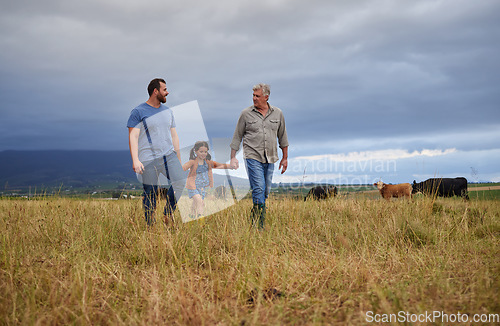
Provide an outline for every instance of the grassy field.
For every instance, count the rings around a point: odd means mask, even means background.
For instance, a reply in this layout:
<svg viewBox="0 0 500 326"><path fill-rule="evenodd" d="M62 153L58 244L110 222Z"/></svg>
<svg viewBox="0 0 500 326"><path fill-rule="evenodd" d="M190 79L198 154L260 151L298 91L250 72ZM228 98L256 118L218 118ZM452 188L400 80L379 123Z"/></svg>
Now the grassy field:
<svg viewBox="0 0 500 326"><path fill-rule="evenodd" d="M80 200L64 198L44 198L36 200L0 200L0 325L121 325L317 325L328 324L349 325L366 324L367 313L394 314L403 311L412 314L439 311L449 314L500 314L500 206L498 200L469 200L416 197L412 202L397 200L388 203L378 197L346 195L319 202L298 200L282 197L270 198L266 231L260 232L249 227L248 217L252 202L246 200L206 218L204 222L178 223L170 229L160 222L150 229L146 229L140 200Z"/></svg>

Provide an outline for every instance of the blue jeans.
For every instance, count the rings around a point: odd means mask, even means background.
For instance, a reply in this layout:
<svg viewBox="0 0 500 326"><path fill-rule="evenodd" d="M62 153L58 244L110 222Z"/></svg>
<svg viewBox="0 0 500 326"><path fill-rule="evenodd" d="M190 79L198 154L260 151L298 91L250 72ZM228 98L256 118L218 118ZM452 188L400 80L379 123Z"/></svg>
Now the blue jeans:
<svg viewBox="0 0 500 326"><path fill-rule="evenodd" d="M171 215L175 211L177 202L182 194L186 180L186 172L184 172L175 152L172 153L172 154L158 158L146 165L145 165L142 177L143 187L144 191L143 196L143 205L145 213L145 218L148 225L152 225L155 221L153 217L153 213L156 208L157 199L160 189L165 187L159 179L160 175L162 175L168 179L170 185L166 194L167 200L164 210L164 215Z"/></svg>
<svg viewBox="0 0 500 326"><path fill-rule="evenodd" d="M245 159L246 167L250 185L252 192L252 198L254 204L264 204L270 192L274 167L274 163L262 163L256 160L252 159Z"/></svg>

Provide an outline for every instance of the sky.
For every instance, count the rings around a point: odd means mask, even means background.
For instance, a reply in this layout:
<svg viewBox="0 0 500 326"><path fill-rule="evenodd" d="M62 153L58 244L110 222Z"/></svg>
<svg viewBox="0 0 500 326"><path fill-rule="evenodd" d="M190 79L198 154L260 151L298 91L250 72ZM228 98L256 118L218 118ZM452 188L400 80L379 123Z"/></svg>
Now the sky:
<svg viewBox="0 0 500 326"><path fill-rule="evenodd" d="M0 150L128 150L127 120L131 110L147 99L147 84L155 77L165 78L170 93L166 104L173 107L197 100L208 138L231 139L240 111L252 104L252 85L263 82L271 85L270 104L283 109L290 146L287 172L282 175L275 170L274 182L329 182L347 184L370 183L380 180L389 183L420 181L430 177L465 177L471 182L500 180L500 0L345 0L313 1L276 0L256 1L82 0L2 1L0 15L0 108L4 127L0 131Z"/></svg>

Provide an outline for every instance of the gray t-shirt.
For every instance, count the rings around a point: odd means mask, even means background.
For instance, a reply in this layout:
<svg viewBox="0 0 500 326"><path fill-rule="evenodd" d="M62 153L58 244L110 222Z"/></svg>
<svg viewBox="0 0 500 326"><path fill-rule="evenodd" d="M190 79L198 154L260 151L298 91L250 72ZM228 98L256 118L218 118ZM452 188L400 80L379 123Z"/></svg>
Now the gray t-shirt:
<svg viewBox="0 0 500 326"><path fill-rule="evenodd" d="M138 148L139 159L144 165L152 161L156 158L171 154L174 150L171 134L171 128L175 128L175 121L172 110L162 104L159 108L155 108L146 103L143 103L132 110L127 123L127 128L136 128L140 129Z"/></svg>

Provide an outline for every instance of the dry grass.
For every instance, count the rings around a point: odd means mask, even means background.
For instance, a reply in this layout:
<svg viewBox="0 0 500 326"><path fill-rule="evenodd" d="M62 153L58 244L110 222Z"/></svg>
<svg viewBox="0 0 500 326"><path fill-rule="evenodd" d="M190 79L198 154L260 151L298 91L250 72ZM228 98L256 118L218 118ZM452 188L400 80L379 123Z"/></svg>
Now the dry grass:
<svg viewBox="0 0 500 326"><path fill-rule="evenodd" d="M379 313L442 311L449 313L499 313L500 273L500 206L497 201L471 201L467 203L459 199L417 199L412 202L346 198L336 198L321 202L269 199L266 231L262 232L249 228L248 217L251 203L245 200L206 219L204 223L193 222L169 228L159 223L149 230L145 227L140 200L114 201L55 199L48 198L40 200L0 200L0 222L3 226L0 239L0 325L99 324L152 325L267 325L364 324L367 310ZM276 289L283 295L275 298L263 295L269 289Z"/></svg>

